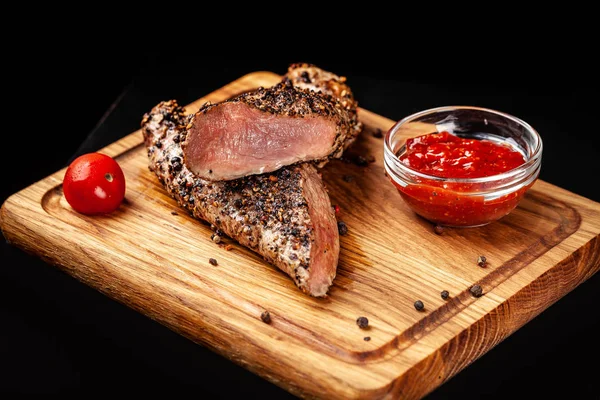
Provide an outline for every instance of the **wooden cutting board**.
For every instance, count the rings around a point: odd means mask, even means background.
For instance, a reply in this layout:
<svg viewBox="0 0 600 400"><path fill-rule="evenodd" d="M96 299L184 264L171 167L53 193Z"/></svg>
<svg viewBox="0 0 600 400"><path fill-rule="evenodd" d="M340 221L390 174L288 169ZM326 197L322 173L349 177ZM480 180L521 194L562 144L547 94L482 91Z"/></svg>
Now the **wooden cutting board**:
<svg viewBox="0 0 600 400"><path fill-rule="evenodd" d="M100 151L118 160L127 178L126 200L117 212L107 216L89 217L73 212L63 197L61 185L64 169L10 197L1 208L1 229L9 242L54 264L83 282L193 340L204 345L295 394L306 397L335 398L419 398L432 391L600 269L600 204L539 180L514 212L500 221L481 228L448 230L437 236L431 225L411 212L385 176L383 165L383 140L372 135L377 128L386 131L394 122L362 109L359 116L367 128L352 149L354 153L375 156L376 162L365 167L334 160L322 172L333 203L341 207L339 218L348 224L349 234L341 237L341 251L337 277L327 299L315 299L302 294L288 277L250 251L234 243L229 250L210 241L211 228L189 217L167 194L147 168L147 158L140 130ZM187 107L191 113L207 100L220 101L246 89L275 84L280 77L267 71L249 74ZM471 297L468 288L478 282L485 294L479 298ZM358 316L368 317L370 328L362 331L355 322ZM271 312L272 324L265 324L259 317L264 310ZM489 265L482 269L476 262L479 255L486 255ZM424 302L426 311L418 312L412 305L418 298ZM439 296L442 289L451 292L447 302ZM218 267L208 264L209 256L218 259ZM347 183L344 174L355 178Z"/></svg>

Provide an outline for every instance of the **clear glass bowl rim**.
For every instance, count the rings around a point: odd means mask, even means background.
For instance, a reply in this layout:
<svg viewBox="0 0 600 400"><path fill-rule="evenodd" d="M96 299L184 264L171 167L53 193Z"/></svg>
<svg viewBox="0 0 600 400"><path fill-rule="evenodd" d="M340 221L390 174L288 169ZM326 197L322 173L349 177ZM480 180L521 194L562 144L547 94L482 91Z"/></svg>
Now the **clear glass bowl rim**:
<svg viewBox="0 0 600 400"><path fill-rule="evenodd" d="M535 171L542 153L543 145L541 137L537 131L530 125L521 119L509 114L495 110L486 108L471 106L442 106L428 109L412 114L395 123L387 132L384 141L384 154L385 164L390 162L394 165L391 170L397 173L394 169L426 179L435 181L459 183L482 183L507 180L520 176L523 172L533 168ZM491 113L513 121L522 126L536 139L537 145L529 159L523 164L518 167L506 172L500 174L477 178L448 178L429 175L409 167L400 161L391 148L391 141L398 129L403 125L424 116L435 113L456 110L460 109L473 110Z"/></svg>

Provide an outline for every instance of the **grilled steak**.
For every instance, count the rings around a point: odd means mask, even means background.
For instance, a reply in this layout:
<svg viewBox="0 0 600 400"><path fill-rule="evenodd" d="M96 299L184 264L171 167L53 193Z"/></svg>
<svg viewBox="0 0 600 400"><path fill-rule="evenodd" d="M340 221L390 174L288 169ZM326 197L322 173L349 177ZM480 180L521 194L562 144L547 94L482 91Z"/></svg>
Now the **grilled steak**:
<svg viewBox="0 0 600 400"><path fill-rule="evenodd" d="M185 116L184 111L174 100L159 104L143 117L142 127L149 158L149 169L153 171L172 197L195 217L210 222L227 235L260 254L267 260L288 274L302 291L317 297L325 295L335 276L339 252L339 236L335 217L325 188L313 165L303 164L283 168L271 174L255 175L231 181L212 182L195 177L183 163L180 141L186 134L193 115Z"/></svg>
<svg viewBox="0 0 600 400"><path fill-rule="evenodd" d="M346 147L353 142L361 129L356 112L357 105L348 86L344 83L345 79L307 64L293 64L283 81L271 88L260 88L217 104L206 104L193 117L189 131L182 143L185 165L197 176L211 181L230 180L254 174L259 174L277 170L284 166L312 160L318 166L322 166L331 158L339 158Z"/></svg>

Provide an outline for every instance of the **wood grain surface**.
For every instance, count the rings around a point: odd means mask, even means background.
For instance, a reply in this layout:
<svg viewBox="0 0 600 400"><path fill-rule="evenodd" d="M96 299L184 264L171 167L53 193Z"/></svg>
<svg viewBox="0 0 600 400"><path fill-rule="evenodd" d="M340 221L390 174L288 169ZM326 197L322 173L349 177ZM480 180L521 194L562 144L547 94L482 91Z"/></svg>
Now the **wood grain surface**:
<svg viewBox="0 0 600 400"><path fill-rule="evenodd" d="M600 204L539 180L514 212L497 222L481 228L446 230L441 236L433 233L432 225L410 211L383 172L383 140L372 135L377 128L386 131L394 122L362 109L359 116L367 127L350 153L375 156L376 161L365 167L333 160L322 171L333 204L341 206L339 218L348 224L349 234L341 237L341 251L337 277L327 299L315 299L302 294L288 277L254 253L230 241L218 245L210 242L211 229L180 210L147 168L147 158L139 130L100 151L117 159L127 178L126 200L117 212L106 216L87 217L74 212L65 201L61 187L64 169L10 197L1 208L1 229L9 242L48 261L87 284L299 396L322 398L419 398L432 391L600 269ZM251 73L185 108L193 113L205 101L219 101L245 90L275 84L280 77L269 72ZM482 286L484 295L475 299L468 290L475 282ZM369 318L369 329L360 329L355 321L360 315ZM483 268L477 265L477 256L486 255L489 264ZM262 322L260 316L267 309L271 314L272 324ZM419 313L412 304L419 299L425 304L425 310ZM439 294L447 289L451 297L445 301ZM218 267L208 263L209 257L218 259Z"/></svg>

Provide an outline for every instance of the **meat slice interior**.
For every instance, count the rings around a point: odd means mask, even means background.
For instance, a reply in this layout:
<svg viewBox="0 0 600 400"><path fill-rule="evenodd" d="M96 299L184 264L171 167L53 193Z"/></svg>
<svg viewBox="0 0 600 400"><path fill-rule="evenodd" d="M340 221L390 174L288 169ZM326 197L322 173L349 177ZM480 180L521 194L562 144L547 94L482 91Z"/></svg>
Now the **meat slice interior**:
<svg viewBox="0 0 600 400"><path fill-rule="evenodd" d="M356 138L363 126L357 119L357 104L350 89L343 78L308 64L294 64L280 83L272 87L253 90L216 104L205 104L193 117L186 136L182 141L185 165L197 177L212 181L230 180L252 175L271 172L285 166L309 161L320 168L331 159L341 157L342 153Z"/></svg>
<svg viewBox="0 0 600 400"><path fill-rule="evenodd" d="M221 104L196 115L187 138L185 154L186 162L193 173L211 180L229 180L252 174L259 174L276 170L284 166L308 160L325 159L331 151L336 137L336 124L332 119L316 115L308 115L303 118L265 112L251 106L244 102L231 102Z"/></svg>

